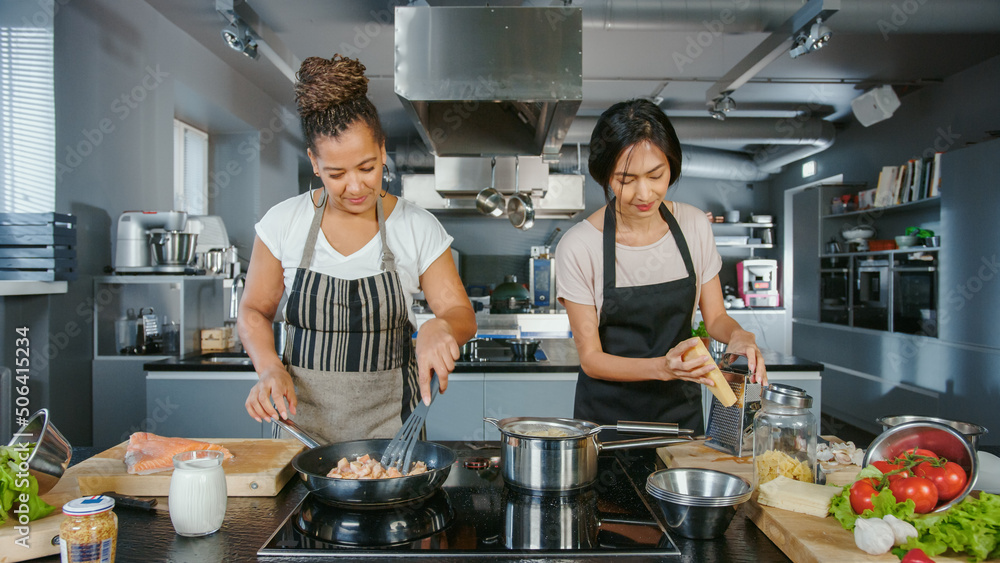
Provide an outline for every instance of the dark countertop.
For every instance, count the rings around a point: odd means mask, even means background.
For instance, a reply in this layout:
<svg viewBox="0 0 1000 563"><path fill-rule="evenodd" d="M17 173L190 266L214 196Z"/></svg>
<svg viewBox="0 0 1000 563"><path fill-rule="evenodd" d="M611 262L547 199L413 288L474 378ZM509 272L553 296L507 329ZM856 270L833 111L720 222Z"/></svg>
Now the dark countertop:
<svg viewBox="0 0 1000 563"><path fill-rule="evenodd" d="M315 558L256 557L256 552L298 504L306 493L306 488L299 479L293 479L276 497L229 497L223 529L213 535L200 538L185 538L174 534L168 512L149 512L120 508L114 509L120 521L116 558L119 563L159 561L184 562L247 561L301 563L319 560ZM671 534L682 555L674 557L635 559L629 561L736 562L781 562L790 560L746 516L741 506L723 537L713 540L690 540ZM644 491L645 478L651 472L664 466L652 451L630 450L618 454L629 477L649 506L657 507ZM573 551L533 555L529 552L519 552L492 560L561 562L574 560ZM422 562L437 563L467 560L466 556L421 557ZM395 558L375 549L372 558L362 559L337 557L337 561L382 560ZM74 448L74 463L96 453L93 448ZM61 561L57 555L35 560L50 563ZM414 559L408 554L400 553L398 560ZM663 527L662 514L657 510L654 515ZM444 442L455 448L456 443Z"/></svg>
<svg viewBox="0 0 1000 563"><path fill-rule="evenodd" d="M547 359L541 361L525 362L502 361L496 362L458 362L454 373L496 373L577 372L579 368L579 359L573 339L541 339L540 348ZM225 372L254 371L252 364L245 356L239 357L240 351L235 350L220 353L216 352L190 354L181 358L170 358L144 364L145 371L206 371ZM768 350L763 351L767 370L771 372L794 371L823 371L823 364Z"/></svg>

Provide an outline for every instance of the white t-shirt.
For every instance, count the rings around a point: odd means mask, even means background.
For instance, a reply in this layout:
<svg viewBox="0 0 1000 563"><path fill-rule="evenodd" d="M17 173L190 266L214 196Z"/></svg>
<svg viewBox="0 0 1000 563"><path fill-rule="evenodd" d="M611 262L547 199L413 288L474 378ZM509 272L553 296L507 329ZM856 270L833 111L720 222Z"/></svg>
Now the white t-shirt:
<svg viewBox="0 0 1000 563"><path fill-rule="evenodd" d="M415 315L412 310L413 294L420 291L419 276L444 252L448 250L453 239L432 214L400 197L395 207L385 219L387 243L394 255L396 268L406 295L407 308L411 323L416 326ZM285 294L289 292L302 256L315 208L308 192L284 201L271 208L255 226L256 234L281 263L284 270ZM340 279L357 279L381 274L382 245L380 235L376 234L366 245L349 256L345 256L335 250L320 230L309 269Z"/></svg>
<svg viewBox="0 0 1000 563"><path fill-rule="evenodd" d="M569 229L559 242L556 252L556 278L558 298L584 305L595 305L599 317L603 301L603 233L587 220L583 220ZM650 245L634 247L616 243L616 287L631 287L657 284L684 278L687 274L681 254L672 233L668 231L662 238ZM667 205L674 204L674 215L687 242L697 280L697 294L692 319L700 296L701 286L719 273L722 261L715 244L711 226L704 212L688 204L667 201Z"/></svg>

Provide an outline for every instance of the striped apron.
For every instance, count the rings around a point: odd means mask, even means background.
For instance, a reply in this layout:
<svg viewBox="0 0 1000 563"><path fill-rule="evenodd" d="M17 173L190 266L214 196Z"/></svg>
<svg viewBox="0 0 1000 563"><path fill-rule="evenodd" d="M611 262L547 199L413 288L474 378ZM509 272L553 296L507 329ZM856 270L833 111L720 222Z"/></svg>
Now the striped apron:
<svg viewBox="0 0 1000 563"><path fill-rule="evenodd" d="M408 316L405 293L395 267L394 256L387 244L384 214L381 197L376 204L379 233L383 250L380 274L353 280L335 278L309 269L321 227L326 198L324 193L323 205L316 209L303 252L286 304L287 332L283 360L293 379L298 400L295 421L322 444L361 439L392 438L417 403L417 366L411 337L413 329Z"/></svg>

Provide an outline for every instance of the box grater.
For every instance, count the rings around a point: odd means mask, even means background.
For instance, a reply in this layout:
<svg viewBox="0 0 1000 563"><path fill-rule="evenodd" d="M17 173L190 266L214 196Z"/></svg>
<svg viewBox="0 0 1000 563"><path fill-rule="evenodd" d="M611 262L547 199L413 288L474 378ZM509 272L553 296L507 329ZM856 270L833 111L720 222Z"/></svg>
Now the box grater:
<svg viewBox="0 0 1000 563"><path fill-rule="evenodd" d="M740 457L753 456L753 417L761 407L761 385L757 383L750 383L750 372L746 364L746 357L734 354L725 354L718 366L737 397L737 403L725 408L713 394L709 414L706 445L715 449Z"/></svg>

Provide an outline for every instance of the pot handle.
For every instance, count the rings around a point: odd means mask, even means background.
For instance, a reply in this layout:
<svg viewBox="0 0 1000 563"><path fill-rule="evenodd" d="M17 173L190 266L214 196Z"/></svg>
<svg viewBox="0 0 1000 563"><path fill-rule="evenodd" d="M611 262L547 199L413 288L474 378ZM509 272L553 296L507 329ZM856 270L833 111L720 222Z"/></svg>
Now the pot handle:
<svg viewBox="0 0 1000 563"><path fill-rule="evenodd" d="M692 442L689 438L682 438L655 437L651 438L646 438L608 442L603 442L597 441L597 445L598 451L637 448L654 448Z"/></svg>
<svg viewBox="0 0 1000 563"><path fill-rule="evenodd" d="M309 448L315 448L320 447L320 444L292 420L288 419L283 420L279 418L273 418L272 422L291 434Z"/></svg>
<svg viewBox="0 0 1000 563"><path fill-rule="evenodd" d="M499 422L499 420L495 418L489 417L484 417L484 421L494 425L498 430L500 429Z"/></svg>
<svg viewBox="0 0 1000 563"><path fill-rule="evenodd" d="M602 426L602 428L614 429L620 432L645 433L650 434L690 435L695 432L690 429L683 429L679 428L677 423L642 422L630 421L620 421L614 426Z"/></svg>

